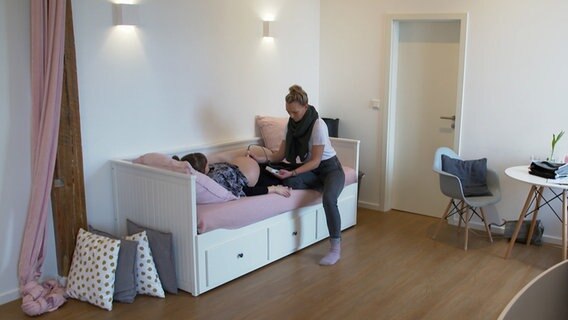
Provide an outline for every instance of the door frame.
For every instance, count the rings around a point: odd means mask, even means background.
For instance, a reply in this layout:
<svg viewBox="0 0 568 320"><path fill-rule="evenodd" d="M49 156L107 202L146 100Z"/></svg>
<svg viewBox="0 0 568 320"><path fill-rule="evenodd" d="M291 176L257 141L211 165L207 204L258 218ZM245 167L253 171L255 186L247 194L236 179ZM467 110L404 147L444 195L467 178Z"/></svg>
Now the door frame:
<svg viewBox="0 0 568 320"><path fill-rule="evenodd" d="M460 155L461 126L464 88L468 19L468 13L451 13L447 14L391 14L387 16L387 48L386 77L385 108L382 126L383 128L382 149L380 166L384 174L379 178L381 189L379 200L379 210L385 212L392 209L391 198L391 187L393 178L394 150L395 141L394 137L395 131L396 111L397 103L396 99L397 85L397 75L399 36L400 23L417 21L422 22L445 22L456 21L460 23L459 63L456 95L454 143L453 148Z"/></svg>

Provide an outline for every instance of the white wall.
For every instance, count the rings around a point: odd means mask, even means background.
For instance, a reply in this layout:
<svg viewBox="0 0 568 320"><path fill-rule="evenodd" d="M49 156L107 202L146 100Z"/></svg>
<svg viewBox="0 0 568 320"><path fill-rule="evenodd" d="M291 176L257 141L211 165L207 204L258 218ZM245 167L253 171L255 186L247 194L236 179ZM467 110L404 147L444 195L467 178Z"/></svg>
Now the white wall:
<svg viewBox="0 0 568 320"><path fill-rule="evenodd" d="M567 86L566 82L568 47L568 20L564 18L568 9L568 2L561 0L538 2L526 0L469 1L370 0L327 0L321 2L320 102L329 112L341 117L341 135L362 139L361 169L368 174L362 184L361 201L368 207L379 207L379 177L382 173L378 165L381 154L380 144L382 140L382 113L368 109L370 98L379 97L384 103L386 59L386 15L390 13L458 13L469 12L469 23L462 132L462 156L466 158L488 157L488 165L500 173L503 199L497 206L492 221L499 222L500 218L512 220L517 218L527 192L527 186L506 177L502 171L509 166L527 164L532 154L546 155L549 151L552 134L568 128ZM560 222L551 214L544 212L539 217L544 220L545 232L552 241L561 237ZM557 154L563 156L568 153L568 138L566 137L557 145Z"/></svg>
<svg viewBox="0 0 568 320"><path fill-rule="evenodd" d="M109 159L155 151L176 150L188 146L254 136L254 118L255 114L286 115L283 101L288 87L295 82L303 85L317 104L319 88L319 1L285 0L262 1L256 0L237 1L227 0L203 1L196 0L140 1L138 6L140 23L135 31L126 31L112 26L112 4L105 0L75 0L73 3L81 116L88 219L90 223L103 228L110 228L114 225L113 216L112 189ZM274 42L269 42L262 38L262 18L267 15L273 15Z"/></svg>
<svg viewBox="0 0 568 320"><path fill-rule="evenodd" d="M254 136L254 116L258 114L285 116L284 97L290 84L298 83L307 90L313 103L318 104L319 86L319 0L208 0L140 0L138 6L140 24L135 31L120 30L112 25L112 4L106 0L72 0L79 88L88 223L111 231L114 227L111 177L109 159L155 151L175 150L190 146ZM30 110L29 63L29 1L13 0L0 0L0 152L6 156L0 158L0 200L2 204L0 231L0 304L17 298L17 265L30 188L29 158ZM271 25L274 41L262 39L262 18L272 16L275 21ZM48 248L47 274L55 274L53 235L51 231Z"/></svg>

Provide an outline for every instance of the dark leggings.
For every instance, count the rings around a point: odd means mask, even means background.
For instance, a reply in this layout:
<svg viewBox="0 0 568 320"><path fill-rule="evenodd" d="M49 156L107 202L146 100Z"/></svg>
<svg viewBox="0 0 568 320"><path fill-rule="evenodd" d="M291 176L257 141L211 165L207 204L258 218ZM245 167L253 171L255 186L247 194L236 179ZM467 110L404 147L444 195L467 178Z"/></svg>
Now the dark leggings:
<svg viewBox="0 0 568 320"><path fill-rule="evenodd" d="M335 156L329 159L321 161L319 167L311 171L299 174L296 176L288 178L282 181L283 185L288 186L294 189L314 189L322 192L322 200L329 232L331 238L341 238L341 219L337 203L338 198L343 189L345 182L345 175L338 158Z"/></svg>

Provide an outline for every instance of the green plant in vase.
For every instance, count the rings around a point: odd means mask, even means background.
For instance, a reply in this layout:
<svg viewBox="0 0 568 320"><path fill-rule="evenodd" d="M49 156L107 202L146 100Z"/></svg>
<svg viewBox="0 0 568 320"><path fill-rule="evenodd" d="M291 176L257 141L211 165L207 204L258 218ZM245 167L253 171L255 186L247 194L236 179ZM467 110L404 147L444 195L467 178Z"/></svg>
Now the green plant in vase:
<svg viewBox="0 0 568 320"><path fill-rule="evenodd" d="M550 157L546 160L553 161L554 161L554 155L555 147L559 140L561 139L565 132L563 130L556 134L557 135L553 134L553 135L551 143L551 152Z"/></svg>

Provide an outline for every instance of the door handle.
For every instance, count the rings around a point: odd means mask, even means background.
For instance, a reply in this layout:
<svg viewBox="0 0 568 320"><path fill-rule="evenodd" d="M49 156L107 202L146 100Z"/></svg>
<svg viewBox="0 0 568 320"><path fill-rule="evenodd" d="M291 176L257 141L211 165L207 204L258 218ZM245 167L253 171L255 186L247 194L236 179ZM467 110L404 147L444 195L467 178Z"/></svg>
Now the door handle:
<svg viewBox="0 0 568 320"><path fill-rule="evenodd" d="M452 121L451 128L454 129L455 129L455 122L456 116L454 115L452 116L440 116L440 119L446 120L450 120Z"/></svg>

